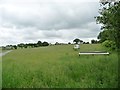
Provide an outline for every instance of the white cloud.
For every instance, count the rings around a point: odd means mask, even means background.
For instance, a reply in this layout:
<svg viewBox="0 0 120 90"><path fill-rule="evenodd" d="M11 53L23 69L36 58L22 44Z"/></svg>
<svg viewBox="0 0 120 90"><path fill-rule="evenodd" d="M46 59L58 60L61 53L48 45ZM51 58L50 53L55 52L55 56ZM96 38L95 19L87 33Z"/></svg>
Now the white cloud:
<svg viewBox="0 0 120 90"><path fill-rule="evenodd" d="M99 3L94 0L90 1L72 0L1 0L0 9L0 21L1 19L0 26L0 31L1 31L0 35L0 39L1 45L12 44L14 44L22 42L35 42L38 40L52 42L56 42L58 39L58 42L68 42L74 39L75 38L81 38L85 40L89 40L89 38L95 38L97 35L99 31L99 25L96 25L95 22L94 16L98 15L98 13Z"/></svg>

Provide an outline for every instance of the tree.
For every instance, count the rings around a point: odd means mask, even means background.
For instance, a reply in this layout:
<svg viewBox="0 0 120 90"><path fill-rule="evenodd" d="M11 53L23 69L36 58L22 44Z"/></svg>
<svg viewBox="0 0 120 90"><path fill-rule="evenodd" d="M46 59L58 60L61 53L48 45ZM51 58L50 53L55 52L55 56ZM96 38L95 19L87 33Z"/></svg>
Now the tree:
<svg viewBox="0 0 120 90"><path fill-rule="evenodd" d="M114 39L113 32L114 34L113 30L105 30L101 32L100 32L97 38L98 38L100 43L104 42L106 40L113 40L114 42Z"/></svg>
<svg viewBox="0 0 120 90"><path fill-rule="evenodd" d="M26 46L30 48L31 47L32 49L32 46L33 48L32 43L25 44L28 45Z"/></svg>
<svg viewBox="0 0 120 90"><path fill-rule="evenodd" d="M17 45L18 47L23 48L24 47L24 43L21 43Z"/></svg>
<svg viewBox="0 0 120 90"><path fill-rule="evenodd" d="M40 41L38 41L37 44L38 46L42 46L42 42Z"/></svg>
<svg viewBox="0 0 120 90"><path fill-rule="evenodd" d="M24 48L27 48L29 46L26 44L24 44Z"/></svg>
<svg viewBox="0 0 120 90"><path fill-rule="evenodd" d="M13 45L14 49L17 49L17 46L15 45Z"/></svg>
<svg viewBox="0 0 120 90"><path fill-rule="evenodd" d="M56 41L55 45L59 45L58 41L57 43Z"/></svg>
<svg viewBox="0 0 120 90"><path fill-rule="evenodd" d="M76 43L74 44L78 44L80 41L80 43L83 42L83 41L77 38L72 41Z"/></svg>
<svg viewBox="0 0 120 90"><path fill-rule="evenodd" d="M69 41L68 44L71 44Z"/></svg>
<svg viewBox="0 0 120 90"><path fill-rule="evenodd" d="M89 44L89 42L83 42L83 44Z"/></svg>
<svg viewBox="0 0 120 90"><path fill-rule="evenodd" d="M34 46L34 44L33 43L29 43L29 45L32 49Z"/></svg>
<svg viewBox="0 0 120 90"><path fill-rule="evenodd" d="M91 40L92 45L93 44L97 44L98 42L99 41L92 39L94 40Z"/></svg>
<svg viewBox="0 0 120 90"><path fill-rule="evenodd" d="M89 42L86 42L86 44L89 44Z"/></svg>
<svg viewBox="0 0 120 90"><path fill-rule="evenodd" d="M115 41L115 43L117 47L118 51L120 48L120 38L119 40L120 36L120 1L117 2L103 2L99 3L101 4L101 9L99 11L100 15L96 17L96 20L98 24L102 24L103 26L100 28L103 30L108 30L112 31L112 33L107 35L110 37L115 37L109 40L114 41Z"/></svg>
<svg viewBox="0 0 120 90"><path fill-rule="evenodd" d="M113 50L117 49L116 48L115 42L108 40L107 40L103 42L102 45L109 48L109 49Z"/></svg>
<svg viewBox="0 0 120 90"><path fill-rule="evenodd" d="M50 44L48 42L44 42L43 41L42 46L48 46Z"/></svg>

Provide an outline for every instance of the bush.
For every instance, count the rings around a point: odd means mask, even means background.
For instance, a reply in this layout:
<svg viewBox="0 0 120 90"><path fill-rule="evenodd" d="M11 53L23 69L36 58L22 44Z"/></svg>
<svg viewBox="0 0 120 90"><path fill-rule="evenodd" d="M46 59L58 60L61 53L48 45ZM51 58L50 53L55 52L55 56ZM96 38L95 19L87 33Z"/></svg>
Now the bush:
<svg viewBox="0 0 120 90"><path fill-rule="evenodd" d="M44 42L43 41L42 46L49 46L49 43L48 42Z"/></svg>
<svg viewBox="0 0 120 90"><path fill-rule="evenodd" d="M107 40L103 42L102 45L113 50L117 49L116 48L116 45L114 41Z"/></svg>

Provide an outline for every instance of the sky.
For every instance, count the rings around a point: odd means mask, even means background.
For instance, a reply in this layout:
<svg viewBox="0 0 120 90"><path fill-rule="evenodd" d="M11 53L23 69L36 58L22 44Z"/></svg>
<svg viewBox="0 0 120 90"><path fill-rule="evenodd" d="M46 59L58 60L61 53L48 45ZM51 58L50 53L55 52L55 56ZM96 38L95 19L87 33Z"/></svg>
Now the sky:
<svg viewBox="0 0 120 90"><path fill-rule="evenodd" d="M75 38L78 38L84 41L89 42L93 39L97 39L97 37L100 31L100 25L96 24L96 21L94 17L99 15L98 11L100 7L99 0L0 0L0 46L6 45L10 44L15 45L19 43L35 43L38 41L42 41L42 42L46 41L50 43L60 42L61 43L66 43L70 42L72 43Z"/></svg>

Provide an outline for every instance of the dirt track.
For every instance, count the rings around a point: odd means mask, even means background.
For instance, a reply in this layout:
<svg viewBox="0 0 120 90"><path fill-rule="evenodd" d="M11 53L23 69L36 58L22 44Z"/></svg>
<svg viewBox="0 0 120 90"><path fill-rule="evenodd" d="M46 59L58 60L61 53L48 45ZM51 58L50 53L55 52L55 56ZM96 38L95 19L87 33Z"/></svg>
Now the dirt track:
<svg viewBox="0 0 120 90"><path fill-rule="evenodd" d="M10 50L2 53L0 53L0 57L3 56L12 51L13 50Z"/></svg>

